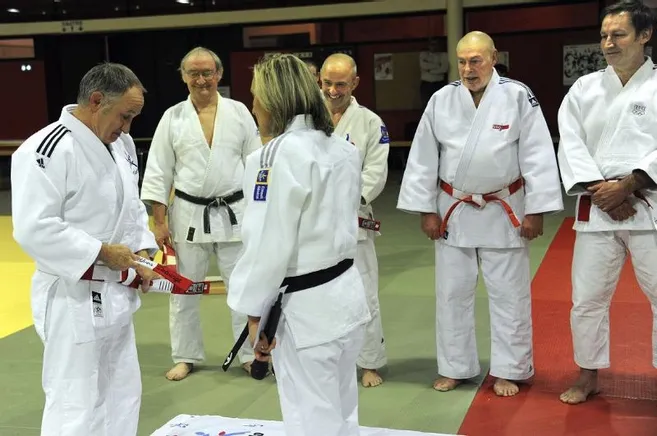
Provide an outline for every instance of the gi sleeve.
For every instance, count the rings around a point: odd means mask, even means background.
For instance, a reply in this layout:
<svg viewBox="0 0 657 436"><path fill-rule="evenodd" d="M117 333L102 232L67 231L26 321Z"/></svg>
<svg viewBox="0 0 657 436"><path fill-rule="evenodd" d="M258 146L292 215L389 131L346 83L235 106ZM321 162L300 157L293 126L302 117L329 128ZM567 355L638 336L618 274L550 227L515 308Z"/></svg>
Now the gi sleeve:
<svg viewBox="0 0 657 436"><path fill-rule="evenodd" d="M159 249L156 243L155 238L149 227L149 217L146 209L143 203L137 197L131 206L136 209L135 211L135 216L138 217L136 233L137 237L136 252L143 250L147 251L150 256L154 256ZM124 145L133 162L138 163L136 146L131 136L127 134L122 135ZM139 176L138 173L135 182L136 192L139 192L138 183Z"/></svg>
<svg viewBox="0 0 657 436"><path fill-rule="evenodd" d="M369 122L369 132L366 150L363 162L362 175L363 187L361 195L365 201L364 205L368 205L380 195L384 188L386 183L388 172L388 158L390 143L389 135L386 126L379 117L376 117Z"/></svg>
<svg viewBox="0 0 657 436"><path fill-rule="evenodd" d="M520 171L525 183L525 214L533 214L557 212L563 210L563 201L558 168L553 143L550 132L538 101L532 92L528 89L522 88L519 105L521 118L521 126L519 138L519 161Z"/></svg>
<svg viewBox="0 0 657 436"><path fill-rule="evenodd" d="M74 156L66 150L62 150L66 144L59 144L51 156L50 162L45 163L30 147L13 153L11 164L12 217L14 239L28 255L34 259L40 269L52 274L77 282L84 273L97 259L102 242L83 231L69 225L64 219L64 201L75 193L67 191L67 174L76 172Z"/></svg>
<svg viewBox="0 0 657 436"><path fill-rule="evenodd" d="M141 196L142 200L148 202L156 202L161 204L168 205L173 183L175 163L176 161L170 129L172 110L167 110L159 122L150 145L148 156L143 178Z"/></svg>
<svg viewBox="0 0 657 436"><path fill-rule="evenodd" d="M583 93L581 81L578 80L571 88L565 97L558 111L558 121L560 140L557 156L562 179L566 194L572 196L587 193L586 189L581 184L597 181L605 179L586 145L586 134L583 128L583 121L578 101L578 94Z"/></svg>
<svg viewBox="0 0 657 436"><path fill-rule="evenodd" d="M310 179L301 182L297 175L310 166L311 162L299 162L298 157L280 148L270 168L260 168L259 161L260 153L254 153L248 157L244 185L245 194L251 194L245 210L242 225L243 253L237 262L230 279L230 290L227 300L228 305L235 311L257 317L261 317L266 304L275 298L286 275L291 258L296 250L298 242L298 226L305 201L310 192Z"/></svg>
<svg viewBox="0 0 657 436"><path fill-rule="evenodd" d="M657 183L657 151L653 151L639 161L638 167L634 170L641 170L647 174L653 182L653 183Z"/></svg>
<svg viewBox="0 0 657 436"><path fill-rule="evenodd" d="M403 177L397 204L397 208L407 213L437 213L438 184L439 170L439 143L434 131L434 107L436 103L436 96L434 95L427 106L420 121L413 139Z"/></svg>

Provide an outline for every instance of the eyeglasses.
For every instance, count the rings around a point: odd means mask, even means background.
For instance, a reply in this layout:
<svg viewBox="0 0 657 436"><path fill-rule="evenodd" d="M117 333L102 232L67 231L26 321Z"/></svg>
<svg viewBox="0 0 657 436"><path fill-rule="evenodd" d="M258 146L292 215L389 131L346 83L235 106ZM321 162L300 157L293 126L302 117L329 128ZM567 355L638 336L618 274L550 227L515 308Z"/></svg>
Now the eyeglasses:
<svg viewBox="0 0 657 436"><path fill-rule="evenodd" d="M205 79L209 79L213 77L216 73L216 71L212 71L208 70L204 71L188 70L190 71L185 71L185 73L194 79L197 79L202 76Z"/></svg>

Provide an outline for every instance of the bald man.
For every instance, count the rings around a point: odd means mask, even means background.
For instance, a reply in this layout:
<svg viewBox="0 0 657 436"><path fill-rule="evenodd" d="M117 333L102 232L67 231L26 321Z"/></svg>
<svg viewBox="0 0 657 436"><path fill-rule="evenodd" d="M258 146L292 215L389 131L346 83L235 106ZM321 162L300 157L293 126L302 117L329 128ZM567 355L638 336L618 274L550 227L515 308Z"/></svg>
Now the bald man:
<svg viewBox="0 0 657 436"><path fill-rule="evenodd" d="M533 360L530 285L529 242L543 233L543 214L562 210L563 206L556 158L550 134L537 99L529 88L520 82L500 77L494 68L498 52L489 36L480 32L471 32L457 44L458 67L461 80L446 85L432 96L423 114L412 144L400 191L397 207L405 212L420 214L422 230L435 244L437 358L439 378L433 383L437 391L447 391L480 374L475 334L474 304L480 266L489 297L491 339L490 374L495 377L494 392L500 396L512 396L519 392L518 382L529 379L534 373Z"/></svg>
<svg viewBox="0 0 657 436"><path fill-rule="evenodd" d="M359 216L368 220L374 220L372 203L383 190L387 179L387 159L389 151L389 136L385 125L379 116L370 110L360 105L352 95L359 82L356 63L350 56L343 54L333 54L326 59L320 71L321 86L335 126L335 134L344 138L353 144L359 151L361 160L362 178L361 206ZM373 318L367 325L364 344L356 364L363 370L361 382L366 388L380 385L383 381L379 371L387 362L378 295L378 264L374 241L379 232L371 229L360 219L359 238L355 262L365 286L369 309Z"/></svg>

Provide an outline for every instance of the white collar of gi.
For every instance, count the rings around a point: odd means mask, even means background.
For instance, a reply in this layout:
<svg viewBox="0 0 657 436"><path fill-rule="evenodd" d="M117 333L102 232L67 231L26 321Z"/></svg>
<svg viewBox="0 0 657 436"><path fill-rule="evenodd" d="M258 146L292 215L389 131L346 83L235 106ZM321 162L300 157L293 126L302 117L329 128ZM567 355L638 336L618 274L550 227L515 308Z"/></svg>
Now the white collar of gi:
<svg viewBox="0 0 657 436"><path fill-rule="evenodd" d="M628 82L628 83L643 79L644 77L648 77L652 72L654 67L654 64L652 60L649 56L644 56L644 62L640 68L635 72ZM617 74L612 66L608 66L605 71L606 74L609 74L614 77L617 77Z"/></svg>
<svg viewBox="0 0 657 436"><path fill-rule="evenodd" d="M288 125L285 132L296 130L305 129L314 129L314 124L312 120L312 116L308 115L296 115Z"/></svg>
<svg viewBox="0 0 657 436"><path fill-rule="evenodd" d="M93 132L90 128L72 114L72 112L76 109L77 105L73 104L71 105L66 105L62 110L59 121L72 132L73 136L77 138L81 142L87 144L91 144L95 143L104 147L104 148L108 148Z"/></svg>

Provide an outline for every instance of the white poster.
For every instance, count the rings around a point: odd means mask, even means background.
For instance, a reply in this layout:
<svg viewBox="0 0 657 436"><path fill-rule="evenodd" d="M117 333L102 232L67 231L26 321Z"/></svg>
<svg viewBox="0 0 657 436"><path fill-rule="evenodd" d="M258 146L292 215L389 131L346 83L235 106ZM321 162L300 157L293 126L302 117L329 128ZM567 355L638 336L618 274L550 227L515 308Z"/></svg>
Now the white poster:
<svg viewBox="0 0 657 436"><path fill-rule="evenodd" d="M375 80L393 80L393 65L392 54L374 54L374 60Z"/></svg>
<svg viewBox="0 0 657 436"><path fill-rule="evenodd" d="M503 51L505 52L499 52L497 53L498 59L497 63L506 66L508 71L510 69L509 58L509 52Z"/></svg>
<svg viewBox="0 0 657 436"><path fill-rule="evenodd" d="M606 68L607 65L599 44L584 44L582 45L568 45L563 47L563 85L568 86L572 85L577 79L587 74Z"/></svg>
<svg viewBox="0 0 657 436"><path fill-rule="evenodd" d="M238 435L247 436L285 436L283 423L279 421L256 420L229 418L217 416L179 415L154 432L150 436L234 436ZM427 433L405 430L398 430L360 426L360 436L450 436L446 434ZM321 429L318 429L318 436L321 435Z"/></svg>

